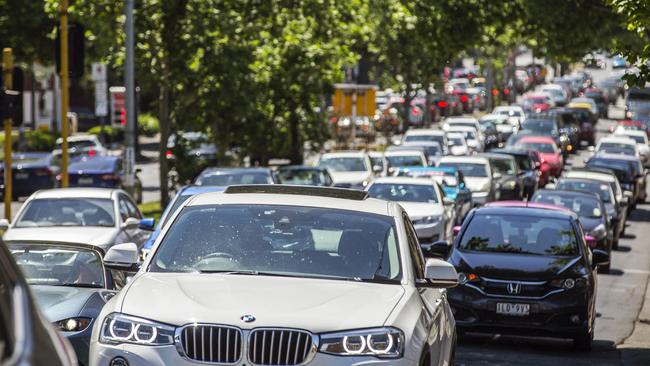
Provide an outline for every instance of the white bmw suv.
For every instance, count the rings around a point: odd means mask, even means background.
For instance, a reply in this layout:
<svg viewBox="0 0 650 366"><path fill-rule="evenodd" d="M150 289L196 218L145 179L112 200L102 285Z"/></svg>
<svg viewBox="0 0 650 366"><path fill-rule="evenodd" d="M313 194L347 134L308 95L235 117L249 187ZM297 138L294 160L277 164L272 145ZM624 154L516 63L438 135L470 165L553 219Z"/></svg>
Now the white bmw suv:
<svg viewBox="0 0 650 366"><path fill-rule="evenodd" d="M329 188L263 185L259 186L231 186L223 193L208 193L195 196L178 209L161 233L140 270L122 291L107 303L96 322L91 340L90 365L387 365L449 365L453 363L455 344L455 323L444 290L457 284L457 273L451 265L441 259L425 258L418 244L416 233L405 211L396 203L366 198L366 192ZM136 262L137 254L132 246L122 244L111 249L104 258L112 267L129 266ZM446 257L449 246L440 244L430 252Z"/></svg>

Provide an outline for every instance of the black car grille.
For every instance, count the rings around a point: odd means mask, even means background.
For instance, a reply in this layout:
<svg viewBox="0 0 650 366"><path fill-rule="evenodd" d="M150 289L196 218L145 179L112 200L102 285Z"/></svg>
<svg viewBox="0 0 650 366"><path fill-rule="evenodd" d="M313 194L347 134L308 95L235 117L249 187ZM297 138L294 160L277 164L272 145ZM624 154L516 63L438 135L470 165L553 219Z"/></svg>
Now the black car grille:
<svg viewBox="0 0 650 366"><path fill-rule="evenodd" d="M516 297L533 298L541 298L562 290L556 287L550 286L546 281L535 282L531 282L512 280L513 281L501 280L492 280L483 278L482 289L487 295L496 296ZM514 293L508 291L508 283L518 284L518 292Z"/></svg>
<svg viewBox="0 0 650 366"><path fill-rule="evenodd" d="M298 330L278 329L256 329L250 332L248 353L250 362L255 365L299 365L306 361L310 354L313 346L312 335L307 332Z"/></svg>
<svg viewBox="0 0 650 366"><path fill-rule="evenodd" d="M239 329L231 327L214 325L191 325L182 329L180 336L180 344L185 355L188 359L205 362L224 364L232 364L236 363L241 359L242 349L242 333Z"/></svg>

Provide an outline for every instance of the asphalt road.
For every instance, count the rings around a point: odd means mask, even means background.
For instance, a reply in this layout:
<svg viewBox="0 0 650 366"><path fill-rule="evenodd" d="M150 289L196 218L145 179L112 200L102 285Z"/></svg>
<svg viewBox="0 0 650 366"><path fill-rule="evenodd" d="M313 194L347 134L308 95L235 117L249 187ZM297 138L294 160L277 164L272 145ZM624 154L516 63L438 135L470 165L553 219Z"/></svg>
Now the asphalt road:
<svg viewBox="0 0 650 366"><path fill-rule="evenodd" d="M573 351L571 341L545 338L471 334L460 342L457 351L457 365L520 365L541 366L570 365L574 366L623 365L622 360L628 352L641 353L640 357L643 361L638 365L650 365L650 347L644 350L615 348L631 335L642 305L650 273L650 204L639 204L628 219L628 225L625 236L620 240L619 249L612 253L611 273L598 275L597 314L595 337L593 350L587 353ZM584 160L592 154L584 150L568 159L568 167L584 165ZM615 125L616 121L612 119L601 119L597 126L600 136L608 134L611 126ZM619 107L611 109L609 118L623 118L623 113L619 99ZM592 72L596 81L606 75L608 70Z"/></svg>

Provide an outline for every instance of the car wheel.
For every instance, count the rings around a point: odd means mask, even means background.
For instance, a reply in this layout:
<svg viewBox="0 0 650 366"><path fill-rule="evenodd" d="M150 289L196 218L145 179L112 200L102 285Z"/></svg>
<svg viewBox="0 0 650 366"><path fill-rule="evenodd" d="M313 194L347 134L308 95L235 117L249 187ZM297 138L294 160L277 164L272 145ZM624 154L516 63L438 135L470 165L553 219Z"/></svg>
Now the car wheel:
<svg viewBox="0 0 650 366"><path fill-rule="evenodd" d="M577 337L573 338L573 344L574 348L578 351L590 351L592 347L593 336L593 332L591 331L587 331L587 332Z"/></svg>

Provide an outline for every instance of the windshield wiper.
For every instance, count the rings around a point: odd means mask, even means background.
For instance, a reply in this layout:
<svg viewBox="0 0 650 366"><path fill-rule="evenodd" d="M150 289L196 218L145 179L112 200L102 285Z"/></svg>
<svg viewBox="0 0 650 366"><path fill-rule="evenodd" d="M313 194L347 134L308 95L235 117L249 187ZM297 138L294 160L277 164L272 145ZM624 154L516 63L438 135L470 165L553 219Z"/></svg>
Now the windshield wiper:
<svg viewBox="0 0 650 366"><path fill-rule="evenodd" d="M198 270L199 273L206 274L212 274L235 275L240 275L261 276L265 276L288 277L298 277L290 275L271 272L266 272L254 270L212 270L209 269L205 270Z"/></svg>
<svg viewBox="0 0 650 366"><path fill-rule="evenodd" d="M103 286L101 285L96 284L78 283L63 283L59 284L55 284L51 286L63 286L72 287L91 288L103 288Z"/></svg>

